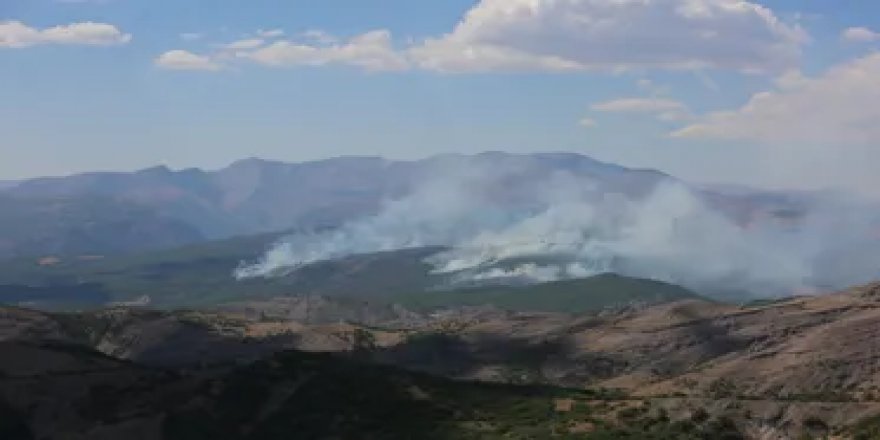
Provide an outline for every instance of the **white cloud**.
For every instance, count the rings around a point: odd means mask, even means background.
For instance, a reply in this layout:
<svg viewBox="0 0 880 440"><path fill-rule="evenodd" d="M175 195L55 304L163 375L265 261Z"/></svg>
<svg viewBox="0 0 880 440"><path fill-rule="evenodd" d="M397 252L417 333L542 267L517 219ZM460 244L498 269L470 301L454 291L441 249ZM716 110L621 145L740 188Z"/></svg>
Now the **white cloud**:
<svg viewBox="0 0 880 440"><path fill-rule="evenodd" d="M771 89L754 95L742 107L709 113L698 117L690 124L672 133L673 137L701 140L718 140L734 143L743 151L751 151L756 155L747 172L752 176L763 176L767 185L797 188L835 187L857 192L877 200L880 180L876 164L880 162L880 96L880 53L873 53L830 68L819 76L807 76L796 71L780 77Z"/></svg>
<svg viewBox="0 0 880 440"><path fill-rule="evenodd" d="M670 99L658 98L621 98L613 100L595 104L591 106L592 111L611 113L632 113L651 114L664 121L678 121L690 118L690 112L687 106L682 102Z"/></svg>
<svg viewBox="0 0 880 440"><path fill-rule="evenodd" d="M785 24L768 8L743 0L483 0L471 9L450 34L428 40L408 53L422 69L451 72L514 70L568 71L572 70L648 68L681 69L720 68L747 71L776 71L788 67L797 61L808 36L799 26Z"/></svg>
<svg viewBox="0 0 880 440"><path fill-rule="evenodd" d="M326 45L337 43L339 40L337 37L325 31L317 29L311 29L302 33L302 36L319 44Z"/></svg>
<svg viewBox="0 0 880 440"><path fill-rule="evenodd" d="M750 72L784 71L799 60L802 47L810 38L797 24L784 24L770 9L745 0L482 0L467 12L461 22L448 34L409 43L406 49L395 49L389 30L374 30L344 41L321 30L307 30L294 38L278 39L264 46L243 44L282 36L283 30L259 30L256 38L234 43L237 57L269 66L320 66L334 64L350 65L376 71L390 71L414 68L442 72L536 71L566 72L596 69L614 71L633 69L726 69Z"/></svg>
<svg viewBox="0 0 880 440"><path fill-rule="evenodd" d="M516 71L540 70L558 72L579 70L582 66L575 62L554 56L540 56L500 46L488 45L469 45L453 43L445 39L427 41L421 46L410 49L409 53L419 67L429 70L452 73L489 71L495 70Z"/></svg>
<svg viewBox="0 0 880 440"><path fill-rule="evenodd" d="M184 50L172 50L162 54L155 60L155 64L161 68L173 70L190 70L213 71L221 70L222 66L215 62L209 57L195 54Z"/></svg>
<svg viewBox="0 0 880 440"><path fill-rule="evenodd" d="M672 133L678 137L745 140L769 143L794 143L827 144L834 147L843 144L880 144L880 82L880 53L873 53L864 57L833 67L822 75L814 78L806 77L798 73L790 73L778 79L776 89L755 94L745 105L738 109L714 112L699 118L697 122Z"/></svg>
<svg viewBox="0 0 880 440"><path fill-rule="evenodd" d="M407 59L393 48L390 33L386 30L375 30L356 36L345 42L329 45L314 45L286 40L278 41L257 50L239 53L240 58L248 59L267 66L322 66L332 64L339 64L355 66L372 71L391 71L408 69L409 65Z"/></svg>
<svg viewBox="0 0 880 440"><path fill-rule="evenodd" d="M265 38L277 38L285 35L285 31L281 29L275 29L265 30L261 29L256 32L258 37Z"/></svg>
<svg viewBox="0 0 880 440"><path fill-rule="evenodd" d="M264 45L265 40L258 38L252 38L248 39L239 40L225 45L222 47L227 50L249 50L258 48Z"/></svg>
<svg viewBox="0 0 880 440"><path fill-rule="evenodd" d="M164 68L185 70L219 70L224 65L235 62L251 62L270 67L301 66L322 66L334 64L354 66L371 71L394 71L408 69L410 66L405 56L393 48L391 34L386 30L375 30L353 37L347 41L330 44L329 41L339 41L335 38L323 32L311 31L312 39L321 39L325 44L315 44L286 40L276 40L270 43L261 38L249 38L218 46L218 50L212 54L200 55L181 50L173 50L162 55L156 60L156 64ZM263 34L272 31L259 31Z"/></svg>
<svg viewBox="0 0 880 440"><path fill-rule="evenodd" d="M105 46L126 44L132 39L131 35L123 33L116 27L110 24L91 22L74 23L52 27L40 30L29 26L19 21L0 22L0 48L21 48L44 44L85 45Z"/></svg>
<svg viewBox="0 0 880 440"><path fill-rule="evenodd" d="M876 32L864 27L851 27L844 30L841 35L844 40L855 42L869 42L880 41L880 32Z"/></svg>

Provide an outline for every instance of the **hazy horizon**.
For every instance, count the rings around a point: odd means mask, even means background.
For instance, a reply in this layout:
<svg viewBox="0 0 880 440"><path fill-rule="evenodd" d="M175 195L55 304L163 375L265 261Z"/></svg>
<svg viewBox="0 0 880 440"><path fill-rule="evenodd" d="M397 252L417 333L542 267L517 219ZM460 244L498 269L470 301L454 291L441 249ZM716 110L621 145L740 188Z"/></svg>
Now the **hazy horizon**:
<svg viewBox="0 0 880 440"><path fill-rule="evenodd" d="M754 185L736 182L711 180L701 181L683 179L662 169L647 167L629 167L619 163L600 160L587 154L563 151L542 151L513 153L499 150L487 150L470 153L440 153L428 155L422 157L402 158L389 157L376 155L350 155L332 156L301 160L286 160L252 156L236 159L231 162L214 167L190 166L172 166L166 163L159 163L143 167L128 169L94 169L74 172L66 174L44 175L35 175L17 178L0 179L0 191L5 187L36 179L60 179L88 174L101 174L108 173L131 174L156 169L163 168L175 173L191 170L197 170L208 173L221 171L241 162L252 160L290 165L315 163L335 160L356 159L376 159L394 162L418 162L446 156L465 156L469 157L492 153L499 153L520 156L527 156L561 154L571 154L586 157L598 162L614 166L619 166L638 171L649 171L661 173L690 184L717 190L727 190L734 191L743 190L793 192L811 192L840 191L840 188L828 187L806 188L781 186L781 187Z"/></svg>

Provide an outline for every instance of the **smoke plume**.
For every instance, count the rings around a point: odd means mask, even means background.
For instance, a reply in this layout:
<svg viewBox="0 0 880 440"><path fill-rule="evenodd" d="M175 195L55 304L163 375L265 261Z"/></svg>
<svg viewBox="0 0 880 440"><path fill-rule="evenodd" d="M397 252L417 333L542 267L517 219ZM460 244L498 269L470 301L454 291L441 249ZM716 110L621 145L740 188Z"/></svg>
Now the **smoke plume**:
<svg viewBox="0 0 880 440"><path fill-rule="evenodd" d="M853 201L814 199L794 218L759 212L746 223L733 220L724 210L708 205L704 194L670 178L655 182L641 194L610 190L605 180L570 172L535 173L527 167L461 163L435 170L409 195L387 202L376 215L354 221L328 232L292 235L275 245L259 262L239 268L235 275L239 278L278 275L310 263L356 254L426 246L442 246L447 249L426 259L436 274L445 274L459 283L518 282L539 282L582 277L609 272L676 283L709 295L742 294L775 296L837 288L880 277L880 245L876 229L878 214Z"/></svg>

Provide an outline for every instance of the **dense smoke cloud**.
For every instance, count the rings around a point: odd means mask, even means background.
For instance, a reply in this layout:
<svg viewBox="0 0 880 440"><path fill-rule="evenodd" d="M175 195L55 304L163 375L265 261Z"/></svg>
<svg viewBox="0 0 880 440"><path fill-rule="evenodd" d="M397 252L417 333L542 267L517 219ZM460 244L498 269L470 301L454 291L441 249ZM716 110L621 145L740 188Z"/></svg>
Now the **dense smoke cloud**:
<svg viewBox="0 0 880 440"><path fill-rule="evenodd" d="M672 179L664 179L640 196L610 191L599 179L569 172L534 173L517 166L493 166L488 164L458 163L432 172L427 181L407 196L387 203L377 215L355 221L329 232L291 236L276 245L256 264L241 267L235 274L240 278L277 275L313 262L355 254L427 246L443 246L448 249L427 259L437 275L443 274L458 283L508 282L539 282L582 277L608 272L674 282L710 295L743 294L774 296L842 287L876 278L880 272L880 249L875 228L877 216L851 202L819 202L817 198L794 220L769 215L757 216L744 226L717 209L708 207L701 194Z"/></svg>

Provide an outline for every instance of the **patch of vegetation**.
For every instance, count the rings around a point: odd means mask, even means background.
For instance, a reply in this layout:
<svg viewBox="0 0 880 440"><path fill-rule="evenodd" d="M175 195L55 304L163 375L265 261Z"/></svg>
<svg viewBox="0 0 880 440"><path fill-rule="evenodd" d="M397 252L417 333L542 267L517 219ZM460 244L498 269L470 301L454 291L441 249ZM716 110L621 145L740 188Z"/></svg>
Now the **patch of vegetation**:
<svg viewBox="0 0 880 440"><path fill-rule="evenodd" d="M99 298L83 294L92 300L85 305L95 305L109 301L129 301L148 296L152 306L162 308L203 307L228 302L283 296L316 295L363 300L384 304L396 303L419 310L431 310L448 307L490 305L514 311L545 311L576 312L592 311L634 303L656 303L698 296L679 286L660 282L608 274L582 279L523 286L497 286L438 291L433 289L445 279L431 273L431 267L423 260L440 248L422 248L353 256L309 265L284 276L236 281L232 272L243 262L257 260L282 234L264 234L196 244L172 249L108 258L89 258L63 257L51 264L42 265L32 258L0 262L0 283L48 290L54 308L83 308L82 303L72 305L64 301L84 295L70 295L64 286L87 286L103 295ZM17 296L4 299L0 291L0 303L17 304L22 298Z"/></svg>
<svg viewBox="0 0 880 440"><path fill-rule="evenodd" d="M857 423L850 431L851 437L855 440L873 440L880 439L880 416L874 416L865 419Z"/></svg>
<svg viewBox="0 0 880 440"><path fill-rule="evenodd" d="M42 265L34 258L22 258L0 262L0 283L49 288L86 283L102 287L111 301L129 301L146 296L152 300L151 305L166 308L199 307L254 298L307 295L344 296L374 299L401 292L420 292L433 284L429 279L430 267L421 260L426 256L436 252L437 248L422 248L347 257L343 259L312 264L285 276L239 280L233 278L233 271L244 262L254 262L283 234L275 233L206 242L177 248L104 258L90 258L62 257L51 264Z"/></svg>
<svg viewBox="0 0 880 440"><path fill-rule="evenodd" d="M240 369L218 382L208 384L195 395L193 400L211 403L172 412L165 425L166 438L191 440L208 439L312 439L535 439L539 438L584 439L739 439L737 428L727 419L672 421L665 413L644 411L645 404L599 391L577 390L538 386L517 386L453 381L397 369L344 360L331 356L290 352ZM608 399L626 405L643 405L621 411L614 417L612 406L601 404Z"/></svg>
<svg viewBox="0 0 880 440"><path fill-rule="evenodd" d="M107 295L106 301L129 301L146 295L150 297L154 305L162 307L197 306L260 295L279 296L290 292L290 286L279 279L236 282L231 275L233 271L242 261L256 259L280 235L268 234L202 243L171 249L103 258L92 258L60 257L58 262L50 265L40 265L34 258L25 258L3 261L0 265L0 284L11 284L50 288L58 286L88 283L100 286Z"/></svg>
<svg viewBox="0 0 880 440"><path fill-rule="evenodd" d="M83 283L85 284L67 285L35 286L17 285L0 285L0 304L30 304L52 308L89 307L95 307L105 304L109 299L109 295L101 285L93 283Z"/></svg>
<svg viewBox="0 0 880 440"><path fill-rule="evenodd" d="M696 294L682 287L657 281L626 277L614 274L604 274L586 278L553 282L527 286L496 286L445 291L434 291L417 294L394 295L391 300L402 305L416 309L429 310L447 307L493 305L503 309L515 311L538 311L575 313L600 310L604 308L620 306L630 303L659 303L691 298L700 298Z"/></svg>
<svg viewBox="0 0 880 440"><path fill-rule="evenodd" d="M725 418L714 419L705 423L697 423L687 420L671 421L663 414L652 416L644 416L640 418L634 417L617 426L609 426L603 427L583 437L575 437L587 440L693 440L700 439L723 440L741 440L746 439L732 420Z"/></svg>
<svg viewBox="0 0 880 440"><path fill-rule="evenodd" d="M733 397L736 393L736 386L734 382L726 378L721 378L712 382L709 386L708 391L711 396L716 399L720 399Z"/></svg>

